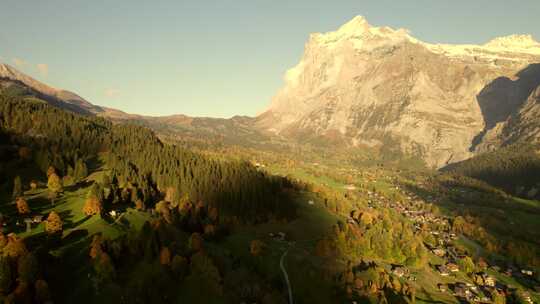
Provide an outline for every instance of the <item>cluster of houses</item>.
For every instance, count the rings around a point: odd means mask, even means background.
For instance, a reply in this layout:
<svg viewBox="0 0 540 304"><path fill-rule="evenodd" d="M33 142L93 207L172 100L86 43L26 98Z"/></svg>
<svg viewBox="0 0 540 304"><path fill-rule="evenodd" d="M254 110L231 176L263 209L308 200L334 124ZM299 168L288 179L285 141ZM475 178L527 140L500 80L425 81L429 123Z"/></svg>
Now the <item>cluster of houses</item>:
<svg viewBox="0 0 540 304"><path fill-rule="evenodd" d="M459 271L459 267L457 264L448 262L448 263L441 265L437 265L436 268L440 275L443 276L448 276L452 273L455 273Z"/></svg>
<svg viewBox="0 0 540 304"><path fill-rule="evenodd" d="M416 281L416 277L412 275L411 275L410 271L407 267L399 265L392 265L391 272L391 273L397 277L412 281Z"/></svg>
<svg viewBox="0 0 540 304"><path fill-rule="evenodd" d="M449 219L438 215L424 208L425 201L413 194L405 192L406 196L405 202L392 202L375 192L367 191L368 197L368 207L374 208L376 204L391 208L400 213L404 216L412 221L414 226L417 231L425 229L434 236L436 240L436 244L425 244L428 249L435 255L445 260L445 264L435 265L435 268L442 277L448 277L460 271L458 260L467 257L464 253L459 251L452 243L459 238L456 234L451 232L450 227ZM497 281L494 277L484 272L478 272L473 275L474 279L474 283L466 282L456 282L452 284L438 284L439 291L444 292L448 292L466 302L479 303L491 303L492 299L486 296L492 294L491 291L496 291L502 294L507 294L511 292L515 292L515 289ZM407 268L402 266L392 267L392 273L396 276L402 278L410 279L410 274ZM534 274L532 270L521 269L521 271L515 270L506 274L512 276L529 277L533 277ZM529 293L522 292L520 298L527 303L533 303ZM397 186L395 190L400 190Z"/></svg>
<svg viewBox="0 0 540 304"><path fill-rule="evenodd" d="M493 299L485 295L490 295L496 292L500 295L507 297L513 294L520 298L522 303L534 304L534 303L529 292L515 289L517 288L488 286L479 286L469 283L458 282L454 284L438 284L439 290L442 292L452 292L452 294L466 303L492 303Z"/></svg>
<svg viewBox="0 0 540 304"><path fill-rule="evenodd" d="M436 256L442 259L443 263L434 267L441 277L441 281L456 282L449 284L438 284L439 290L445 293L449 293L466 303L492 303L491 296L496 293L503 295L516 294L516 289L496 280L494 276L484 272L479 272L472 274L472 281L457 279L462 276L456 275L460 270L460 260L467 257L466 253L459 250L454 244L458 237L451 229L450 218L439 215L433 211L431 207L426 208L430 204L420 197L397 186L393 188L405 195L403 201L395 201L375 191L368 191L365 186L361 185L366 194L368 208L391 208L410 220L417 231L429 232L433 237L435 243L425 244L428 249ZM514 278L534 280L534 271L525 269L515 269L505 274ZM416 279L405 266L393 266L391 271L394 276L409 280ZM533 303L528 292L520 292L520 298L526 303ZM490 266L486 264L492 271L501 272L496 266ZM437 198L427 196L427 200L435 202ZM355 219L349 218L352 223ZM455 191L465 192L459 189ZM540 287L536 290L540 293Z"/></svg>
<svg viewBox="0 0 540 304"><path fill-rule="evenodd" d="M459 298L464 299L470 302L489 303L491 299L487 297L484 293L481 293L479 287L471 283L458 282L454 284L449 284L449 288L453 293L453 295ZM442 285L444 284L439 284Z"/></svg>

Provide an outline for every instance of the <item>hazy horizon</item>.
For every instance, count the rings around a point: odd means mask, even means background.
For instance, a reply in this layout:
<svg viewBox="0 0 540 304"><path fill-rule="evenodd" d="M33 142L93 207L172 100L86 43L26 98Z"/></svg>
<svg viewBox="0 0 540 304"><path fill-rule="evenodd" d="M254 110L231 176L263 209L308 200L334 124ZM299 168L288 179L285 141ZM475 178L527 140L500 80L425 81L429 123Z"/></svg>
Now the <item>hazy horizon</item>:
<svg viewBox="0 0 540 304"><path fill-rule="evenodd" d="M513 34L530 34L540 40L540 22L534 15L540 8L539 1L521 1L509 10L507 1L481 1L471 3L464 1L445 2L415 1L415 5L385 1L343 1L338 4L319 1L297 1L293 3L256 1L192 3L169 1L133 5L130 1L79 3L58 1L11 3L0 14L4 23L0 30L0 62L5 62L49 85L75 92L95 104L119 109L129 113L155 116L181 114L193 116L228 117L235 115L254 115L267 107L272 97L282 85L284 72L299 61L310 33L333 31L356 15L362 15L373 25L409 29L415 38L434 43L467 43L482 44L495 37Z"/></svg>

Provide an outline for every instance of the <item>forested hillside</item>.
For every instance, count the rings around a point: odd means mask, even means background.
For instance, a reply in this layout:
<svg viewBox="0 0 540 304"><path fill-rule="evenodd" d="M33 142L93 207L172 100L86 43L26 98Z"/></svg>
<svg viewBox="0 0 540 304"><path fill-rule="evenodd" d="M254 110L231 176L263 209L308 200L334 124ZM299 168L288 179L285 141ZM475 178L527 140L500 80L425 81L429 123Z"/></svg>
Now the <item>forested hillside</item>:
<svg viewBox="0 0 540 304"><path fill-rule="evenodd" d="M484 153L462 162L448 166L442 171L448 171L482 180L496 187L501 188L510 193L527 198L539 198L540 182L540 149L537 145L523 144L515 144L490 152Z"/></svg>
<svg viewBox="0 0 540 304"><path fill-rule="evenodd" d="M0 95L0 222L4 227L0 236L0 299L6 303L47 303L51 298L60 303L78 301L116 303L127 297L137 303L157 301L171 303L185 296L195 301L212 302L218 299L224 302L235 302L247 296L233 289L223 290L224 276L228 276L227 285L249 276L249 284L257 284L258 292L247 297L265 299L267 303L280 303L282 297L268 281L251 270L244 261L233 260L221 246L204 243L224 238L228 230L238 225L290 220L295 217L295 205L289 196L294 184L285 178L267 175L247 162L218 156L202 155L177 146L164 144L148 128L126 124L115 125L106 119L68 112L44 102L31 92L25 90ZM207 286L207 293L194 292L193 286ZM159 293L148 291L155 282L160 282Z"/></svg>
<svg viewBox="0 0 540 304"><path fill-rule="evenodd" d="M30 148L33 158L44 172L51 166L55 168L60 176L70 175L78 159L87 161L101 153L105 154L106 164L112 171L112 177L133 185L137 195L148 205L152 205L167 194L172 202L200 201L204 204L216 207L225 214L240 216L251 221L263 218L275 213L291 215L290 207L280 205L280 188L288 183L283 179L268 176L246 162L217 159L202 156L181 148L164 144L148 129L133 125L114 125L105 119L77 115L60 110L39 102L26 100L16 97L2 96L0 102L0 123L3 129L16 137L17 144Z"/></svg>

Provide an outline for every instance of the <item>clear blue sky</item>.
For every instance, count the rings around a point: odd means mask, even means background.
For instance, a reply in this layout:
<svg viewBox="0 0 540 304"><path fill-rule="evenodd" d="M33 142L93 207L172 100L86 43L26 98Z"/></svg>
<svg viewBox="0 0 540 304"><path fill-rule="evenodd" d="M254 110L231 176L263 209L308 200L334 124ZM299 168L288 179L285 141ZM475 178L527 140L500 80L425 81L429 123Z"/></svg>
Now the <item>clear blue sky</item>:
<svg viewBox="0 0 540 304"><path fill-rule="evenodd" d="M94 0L90 1L66 0L2 0L0 12L0 61L17 66L23 71L53 86L74 91L95 104L117 108L131 113L161 115L180 113L198 116L229 117L236 114L253 115L265 108L281 85L284 72L299 61L309 33L330 31L357 15L364 15L372 25L409 28L415 37L428 42L471 43L483 43L494 37L516 33L529 33L540 40L540 0L440 0L376 1L260 0L182 1Z"/></svg>

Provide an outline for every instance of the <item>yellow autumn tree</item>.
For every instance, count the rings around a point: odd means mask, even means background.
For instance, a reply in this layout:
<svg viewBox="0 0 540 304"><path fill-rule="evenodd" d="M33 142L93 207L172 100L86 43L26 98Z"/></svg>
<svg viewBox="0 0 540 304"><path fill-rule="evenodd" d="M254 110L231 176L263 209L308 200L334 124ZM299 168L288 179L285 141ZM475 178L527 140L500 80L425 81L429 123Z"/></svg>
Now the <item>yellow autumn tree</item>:
<svg viewBox="0 0 540 304"><path fill-rule="evenodd" d="M49 215L45 223L45 229L47 233L52 234L62 231L63 222L60 216L54 211L52 211Z"/></svg>
<svg viewBox="0 0 540 304"><path fill-rule="evenodd" d="M63 187L61 178L55 173L54 172L49 175L48 174L48 179L47 186L49 190L50 191L54 193L59 193L63 191Z"/></svg>

